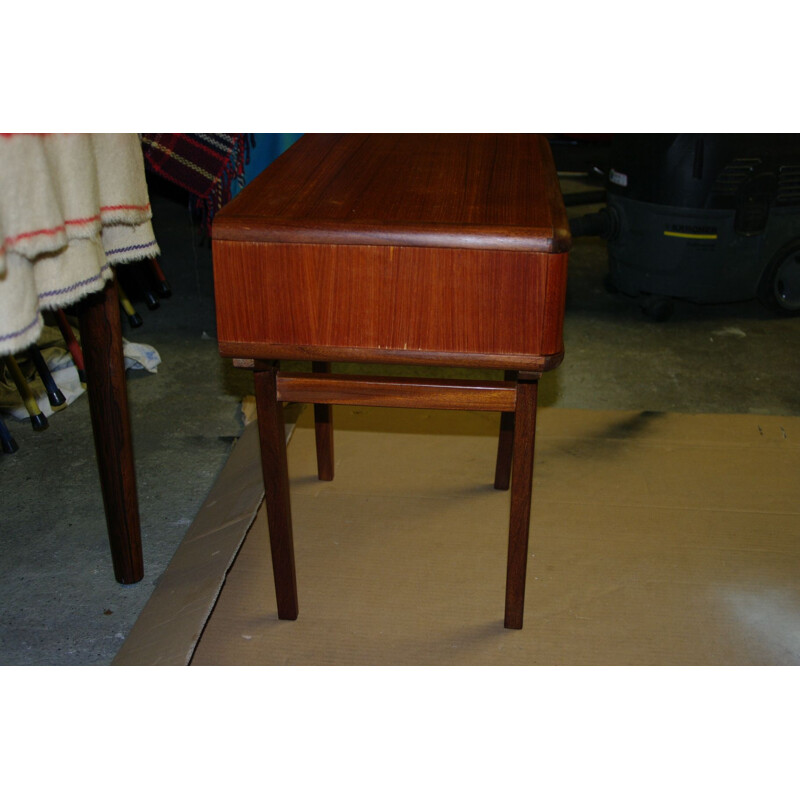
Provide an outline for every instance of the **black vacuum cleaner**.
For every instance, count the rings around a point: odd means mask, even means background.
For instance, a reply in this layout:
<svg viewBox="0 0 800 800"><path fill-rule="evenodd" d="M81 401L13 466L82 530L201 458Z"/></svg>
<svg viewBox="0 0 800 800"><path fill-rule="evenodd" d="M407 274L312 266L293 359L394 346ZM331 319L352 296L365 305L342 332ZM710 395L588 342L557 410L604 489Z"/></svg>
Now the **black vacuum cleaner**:
<svg viewBox="0 0 800 800"><path fill-rule="evenodd" d="M643 310L654 319L666 319L671 312L673 300L678 298L701 303L722 303L758 299L776 314L800 314L800 134L616 134L612 140L605 184L606 208L571 221L572 236L601 236L607 240L609 263L608 287L637 298Z"/></svg>

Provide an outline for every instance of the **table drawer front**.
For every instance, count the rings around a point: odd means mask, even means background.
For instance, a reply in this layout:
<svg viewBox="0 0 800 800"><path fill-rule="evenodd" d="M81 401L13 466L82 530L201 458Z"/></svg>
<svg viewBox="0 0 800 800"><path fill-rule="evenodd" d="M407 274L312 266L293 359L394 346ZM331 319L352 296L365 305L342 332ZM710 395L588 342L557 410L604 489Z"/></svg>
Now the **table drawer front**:
<svg viewBox="0 0 800 800"><path fill-rule="evenodd" d="M218 333L221 347L241 343L435 353L548 355L561 353L567 254L401 247L291 244L214 241L213 246Z"/></svg>

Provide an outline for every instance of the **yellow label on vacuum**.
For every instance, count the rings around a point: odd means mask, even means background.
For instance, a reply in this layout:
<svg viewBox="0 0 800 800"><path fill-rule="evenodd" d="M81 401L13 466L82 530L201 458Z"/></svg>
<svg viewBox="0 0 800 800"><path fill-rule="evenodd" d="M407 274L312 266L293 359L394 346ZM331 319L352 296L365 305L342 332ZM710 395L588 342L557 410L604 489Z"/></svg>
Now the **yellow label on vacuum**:
<svg viewBox="0 0 800 800"><path fill-rule="evenodd" d="M716 240L719 236L716 234L708 234L686 233L675 231L670 231L664 231L664 235L673 237L700 240Z"/></svg>

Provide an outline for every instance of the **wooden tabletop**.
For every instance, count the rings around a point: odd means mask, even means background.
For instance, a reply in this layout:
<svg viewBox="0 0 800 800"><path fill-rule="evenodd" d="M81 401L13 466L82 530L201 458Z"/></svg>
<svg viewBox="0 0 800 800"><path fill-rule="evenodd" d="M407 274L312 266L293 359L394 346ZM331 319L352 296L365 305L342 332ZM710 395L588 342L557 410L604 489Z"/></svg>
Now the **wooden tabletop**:
<svg viewBox="0 0 800 800"><path fill-rule="evenodd" d="M537 134L305 134L290 150L270 165L214 218L213 239L230 241L438 247L563 253L570 248L569 228L547 139Z"/></svg>

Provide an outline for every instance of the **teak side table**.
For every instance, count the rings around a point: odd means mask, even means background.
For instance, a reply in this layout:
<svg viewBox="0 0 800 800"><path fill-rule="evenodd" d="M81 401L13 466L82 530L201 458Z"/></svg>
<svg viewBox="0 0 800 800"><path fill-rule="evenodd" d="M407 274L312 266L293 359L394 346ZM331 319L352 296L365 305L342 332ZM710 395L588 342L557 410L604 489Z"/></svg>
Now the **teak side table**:
<svg viewBox="0 0 800 800"><path fill-rule="evenodd" d="M319 479L333 479L332 404L501 411L495 488L511 490L505 614L505 627L522 628L530 516L538 378L561 362L569 227L548 142L539 135L359 134L306 134L263 172L217 215L212 228L219 353L254 371L266 503L279 619L296 619L298 609L282 402L314 403ZM505 372L504 381L363 377L330 373L329 364L336 361L499 369ZM280 372L278 359L312 361L312 373Z"/></svg>

